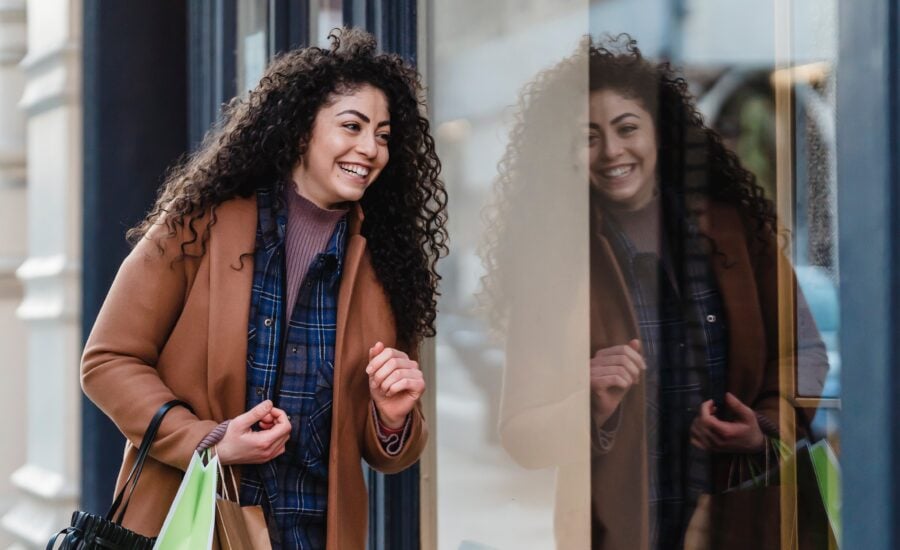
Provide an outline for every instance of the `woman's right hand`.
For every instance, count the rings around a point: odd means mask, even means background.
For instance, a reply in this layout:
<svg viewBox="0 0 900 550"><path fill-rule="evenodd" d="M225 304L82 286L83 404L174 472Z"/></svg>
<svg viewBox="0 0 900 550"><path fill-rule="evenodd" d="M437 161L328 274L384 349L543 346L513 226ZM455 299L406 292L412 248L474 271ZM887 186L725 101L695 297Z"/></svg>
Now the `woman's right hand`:
<svg viewBox="0 0 900 550"><path fill-rule="evenodd" d="M285 447L291 433L290 421L284 411L274 407L270 400L266 400L245 413L235 418L230 422L222 439L217 445L217 453L222 464L260 464L270 461L285 452ZM259 421L262 431L253 431L252 426Z"/></svg>
<svg viewBox="0 0 900 550"><path fill-rule="evenodd" d="M646 365L640 352L641 348L639 340L633 339L626 345L618 345L598 350L590 361L592 401L592 411L595 422L602 425L613 413L620 403L629 389L638 383L642 372L646 370Z"/></svg>

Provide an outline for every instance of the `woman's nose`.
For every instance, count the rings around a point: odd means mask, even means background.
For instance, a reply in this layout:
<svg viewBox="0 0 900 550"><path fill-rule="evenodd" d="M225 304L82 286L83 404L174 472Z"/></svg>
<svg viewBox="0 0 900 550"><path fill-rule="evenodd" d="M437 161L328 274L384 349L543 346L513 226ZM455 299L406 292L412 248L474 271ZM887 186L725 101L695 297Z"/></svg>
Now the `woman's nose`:
<svg viewBox="0 0 900 550"><path fill-rule="evenodd" d="M620 141L614 137L602 139L601 154L604 160L609 160L617 158L621 154L623 149Z"/></svg>
<svg viewBox="0 0 900 550"><path fill-rule="evenodd" d="M373 135L360 135L357 141L356 146L356 150L368 158L374 158L377 154L378 150L378 146L376 142L376 137Z"/></svg>

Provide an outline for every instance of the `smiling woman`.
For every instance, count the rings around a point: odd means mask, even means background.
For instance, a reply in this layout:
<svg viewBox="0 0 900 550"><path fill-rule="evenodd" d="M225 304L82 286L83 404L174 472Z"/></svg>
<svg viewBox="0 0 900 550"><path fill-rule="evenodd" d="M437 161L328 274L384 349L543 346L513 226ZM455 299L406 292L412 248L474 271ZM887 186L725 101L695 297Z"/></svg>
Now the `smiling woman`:
<svg viewBox="0 0 900 550"><path fill-rule="evenodd" d="M345 202L355 202L361 199L365 191L377 178L389 160L390 118L386 96L381 90L370 85L363 85L353 93L337 96L330 105L324 106L316 116L307 152L298 161L292 172L292 178L298 193L321 208L331 209Z"/></svg>
<svg viewBox="0 0 900 550"><path fill-rule="evenodd" d="M357 30L333 32L331 49L313 47L289 52L273 61L254 90L229 104L222 122L207 135L200 149L171 171L146 219L128 233L135 247L121 267L84 349L82 388L132 442L140 441L149 419L162 403L177 398L190 403L196 414L182 408L166 417L123 525L148 536L156 535L195 450L216 445L221 463L240 465L240 502L264 506L274 547L363 549L366 545L367 496L359 460L390 474L414 464L426 443L427 431L419 401L426 385L416 358L422 338L434 334L437 258L446 253L445 194L428 122L420 113L421 86L417 72L395 55L377 54L374 37ZM122 471L127 473L136 458L135 448L129 443Z"/></svg>
<svg viewBox="0 0 900 550"><path fill-rule="evenodd" d="M627 209L640 209L649 202L657 188L657 176L656 171L657 151L656 128L651 115L638 101L609 89L600 89L590 94L590 132L589 139L590 161L589 170L592 187L602 194L612 203Z"/></svg>

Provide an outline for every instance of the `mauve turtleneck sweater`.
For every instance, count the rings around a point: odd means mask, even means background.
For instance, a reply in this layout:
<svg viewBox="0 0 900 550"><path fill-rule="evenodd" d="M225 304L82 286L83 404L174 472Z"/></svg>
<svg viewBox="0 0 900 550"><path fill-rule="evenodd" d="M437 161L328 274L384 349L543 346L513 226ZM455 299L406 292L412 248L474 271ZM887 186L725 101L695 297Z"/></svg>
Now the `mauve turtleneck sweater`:
<svg viewBox="0 0 900 550"><path fill-rule="evenodd" d="M315 257L325 249L339 220L347 213L347 209L326 210L319 207L299 194L293 184L289 183L285 190L285 198L288 209L288 218L285 237L286 281L287 300L285 304L288 314L292 313L298 296L300 287Z"/></svg>

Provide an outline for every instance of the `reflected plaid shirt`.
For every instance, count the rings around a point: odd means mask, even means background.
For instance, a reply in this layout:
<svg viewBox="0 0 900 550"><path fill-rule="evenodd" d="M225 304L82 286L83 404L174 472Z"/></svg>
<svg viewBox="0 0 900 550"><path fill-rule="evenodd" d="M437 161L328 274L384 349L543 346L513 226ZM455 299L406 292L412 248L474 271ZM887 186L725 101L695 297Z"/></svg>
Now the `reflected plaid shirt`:
<svg viewBox="0 0 900 550"><path fill-rule="evenodd" d="M331 429L337 300L347 228L346 217L339 221L324 252L317 256L306 275L285 331L285 259L284 242L287 219L286 210L273 211L273 200L268 192L257 192L259 218L248 334L247 378L247 409L270 398L290 416L292 430L285 454L265 464L245 467L241 485L242 504L264 504L269 518L274 518L276 529L270 527L274 548L325 549L329 453ZM279 361L284 364L279 374Z"/></svg>
<svg viewBox="0 0 900 550"><path fill-rule="evenodd" d="M705 239L692 227L686 227L683 261L668 271L656 253L639 253L610 216L605 216L604 231L609 239L628 285L640 331L643 352L646 364L647 412L649 483L650 549L682 549L685 530L700 494L711 490L710 456L689 443L689 429L703 401L713 398L719 406L724 398L727 361L727 336L724 307L712 273ZM673 284L669 271L677 273L681 284ZM662 248L669 263L673 260L664 243Z"/></svg>

